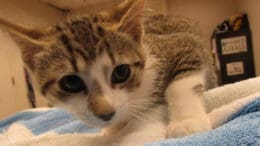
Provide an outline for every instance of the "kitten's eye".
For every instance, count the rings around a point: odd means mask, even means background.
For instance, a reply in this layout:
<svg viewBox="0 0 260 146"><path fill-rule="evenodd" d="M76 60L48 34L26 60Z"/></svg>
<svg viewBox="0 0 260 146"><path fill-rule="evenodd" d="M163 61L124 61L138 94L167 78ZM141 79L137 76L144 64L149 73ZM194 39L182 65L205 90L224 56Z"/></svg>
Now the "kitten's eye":
<svg viewBox="0 0 260 146"><path fill-rule="evenodd" d="M86 89L85 83L84 82L79 76L75 75L67 75L63 77L62 77L60 81L59 80L59 85L62 90L68 93L77 93L81 92Z"/></svg>
<svg viewBox="0 0 260 146"><path fill-rule="evenodd" d="M125 82L129 77L131 72L130 67L130 65L124 64L122 65L118 65L120 66L115 67L112 73L111 81L113 84L117 84Z"/></svg>

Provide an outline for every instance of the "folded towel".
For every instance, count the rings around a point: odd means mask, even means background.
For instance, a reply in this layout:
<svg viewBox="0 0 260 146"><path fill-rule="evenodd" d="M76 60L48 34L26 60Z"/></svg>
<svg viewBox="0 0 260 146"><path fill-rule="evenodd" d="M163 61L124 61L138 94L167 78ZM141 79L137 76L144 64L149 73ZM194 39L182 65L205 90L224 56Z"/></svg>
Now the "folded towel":
<svg viewBox="0 0 260 146"><path fill-rule="evenodd" d="M233 84L228 84L209 91L204 94L202 99L203 99L205 103L206 109L209 112L213 111L212 110L227 104L235 100L254 94L258 92L260 92L260 77L255 77L257 78L254 78L238 82L237 82Z"/></svg>

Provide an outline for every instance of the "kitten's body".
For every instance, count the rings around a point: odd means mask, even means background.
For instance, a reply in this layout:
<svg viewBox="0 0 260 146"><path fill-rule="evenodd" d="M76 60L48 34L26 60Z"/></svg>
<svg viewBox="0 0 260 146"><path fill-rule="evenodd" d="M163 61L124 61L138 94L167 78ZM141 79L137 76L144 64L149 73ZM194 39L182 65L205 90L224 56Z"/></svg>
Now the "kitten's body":
<svg viewBox="0 0 260 146"><path fill-rule="evenodd" d="M210 123L201 103L200 96L203 92L216 86L216 79L209 50L203 47L195 25L192 21L185 18L175 17L169 17L161 15L147 17L145 24L145 29L144 42L150 52L150 56L156 58L156 64L154 68L157 75L156 75L154 91L155 96L166 98L168 107L169 123L167 133L167 137L177 137L189 134L190 133L208 130L211 128Z"/></svg>
<svg viewBox="0 0 260 146"><path fill-rule="evenodd" d="M156 136L150 139L148 134L147 140L140 143L161 139L159 135L167 133L167 137L175 137L212 129L199 97L204 90L214 87L214 74L212 70L209 50L204 49L196 32L186 19L178 20L160 15L146 18L143 32L142 21L142 10L144 6L144 0L129 0L110 13L102 13L98 15L71 20L56 26L46 33L39 31L24 29L0 19L0 24L15 30L12 35L21 48L24 62L30 70L32 74L38 89L55 104L61 105L77 115L85 122L100 127L105 127L105 136L100 138L110 144L127 141L128 137L132 140L138 130L142 133L151 133L141 128L145 124L139 125L141 121L148 121L149 125L155 121L159 126L166 127ZM130 72L129 76L122 83L122 76L126 76ZM118 67L120 68L114 78L114 72ZM75 89L73 86L80 87ZM131 135L132 130L135 134Z"/></svg>

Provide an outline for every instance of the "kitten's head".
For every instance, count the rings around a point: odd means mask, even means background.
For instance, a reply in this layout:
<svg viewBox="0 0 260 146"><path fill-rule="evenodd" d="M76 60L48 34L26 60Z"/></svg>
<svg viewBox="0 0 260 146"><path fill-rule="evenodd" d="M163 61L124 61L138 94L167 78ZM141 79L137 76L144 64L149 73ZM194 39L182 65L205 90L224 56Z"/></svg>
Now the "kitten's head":
<svg viewBox="0 0 260 146"><path fill-rule="evenodd" d="M145 0L128 0L120 5L112 11L70 20L55 26L50 29L45 31L35 30L30 30L2 20L0 18L0 24L8 28L11 35L20 47L24 63L30 71L34 80L36 88L45 96L55 104L63 106L78 115L84 121L90 124L100 127L118 123L133 117L138 117L137 114L143 110L149 105L144 98L142 93L148 88L144 81L143 75L146 61L142 44L142 13Z"/></svg>

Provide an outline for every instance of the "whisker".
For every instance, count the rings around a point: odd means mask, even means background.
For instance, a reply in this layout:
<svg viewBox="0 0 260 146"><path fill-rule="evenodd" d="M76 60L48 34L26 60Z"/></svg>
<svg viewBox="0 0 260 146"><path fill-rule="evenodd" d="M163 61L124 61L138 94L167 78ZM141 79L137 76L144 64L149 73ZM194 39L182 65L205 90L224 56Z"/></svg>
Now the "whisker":
<svg viewBox="0 0 260 146"><path fill-rule="evenodd" d="M137 120L142 120L143 122L156 121L156 119L149 115L139 112L135 111L135 114L139 116L139 119Z"/></svg>
<svg viewBox="0 0 260 146"><path fill-rule="evenodd" d="M147 119L144 118L145 115L136 110L132 109L130 110L129 111L130 115L134 117L135 119L140 120L146 122L147 122Z"/></svg>
<svg viewBox="0 0 260 146"><path fill-rule="evenodd" d="M155 105L157 104L152 104L144 103L146 104L141 103L143 104L132 104L128 107L130 107L130 109L134 109L140 111L138 112L143 111L147 111L161 115L166 116L167 116L167 113L162 112L164 111L155 110L154 108L151 108L148 106ZM149 115L151 114L146 114Z"/></svg>
<svg viewBox="0 0 260 146"><path fill-rule="evenodd" d="M165 116L167 116L167 113L165 113L162 111L154 110L156 109L146 107L146 108L140 106L139 108L138 106L134 107L133 106L131 107L137 110L144 111L146 111L144 110L151 112Z"/></svg>

